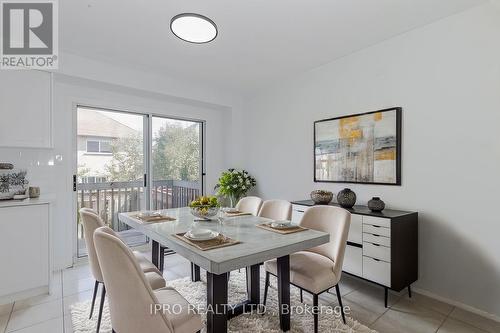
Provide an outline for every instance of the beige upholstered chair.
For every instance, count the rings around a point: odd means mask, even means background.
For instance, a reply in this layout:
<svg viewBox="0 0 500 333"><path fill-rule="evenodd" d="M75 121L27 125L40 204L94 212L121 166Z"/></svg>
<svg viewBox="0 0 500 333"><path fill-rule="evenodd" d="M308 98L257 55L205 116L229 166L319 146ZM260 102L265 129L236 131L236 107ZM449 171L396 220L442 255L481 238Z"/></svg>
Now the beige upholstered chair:
<svg viewBox="0 0 500 333"><path fill-rule="evenodd" d="M101 218L91 208L82 208L80 211L81 220L83 225L84 233L84 237L86 244L91 271L96 281L95 283L89 318L91 318L93 314L95 302L99 284L103 284L101 295L100 305L96 332L99 332L106 290L104 285L104 281L94 245L93 236L96 229L105 225ZM145 273L148 281L153 289L156 289L165 287L165 281L160 271L139 252L134 252L134 255L141 268ZM112 229L109 229L113 235L117 236Z"/></svg>
<svg viewBox="0 0 500 333"><path fill-rule="evenodd" d="M202 327L201 316L193 311L188 302L174 289L168 287L155 290L151 288L141 268L138 264L132 251L116 237L112 235L108 227L100 227L94 234L94 240L105 283L110 299L109 305L113 330L119 333L135 333L139 332L158 333L190 333L199 331ZM155 303L163 309L156 311Z"/></svg>
<svg viewBox="0 0 500 333"><path fill-rule="evenodd" d="M338 283L341 277L344 256L350 224L351 214L346 210L338 207L328 206L316 206L308 209L303 216L300 225L307 228L325 232L330 234L330 239L329 243L313 248L295 253L290 255L290 283L295 286L301 289L301 302L302 300L302 289L310 292L313 296L313 305L318 307L318 295L335 286L337 296L341 310L342 318L345 324L345 317ZM264 296L264 305L266 301L270 274L277 275L277 260L265 261L266 278ZM314 332L317 332L318 327L318 313L314 312Z"/></svg>
<svg viewBox="0 0 500 333"><path fill-rule="evenodd" d="M275 220L291 220L292 211L292 207L291 203L285 200L267 200L263 202L263 203L258 214L258 216L267 218Z"/></svg>
<svg viewBox="0 0 500 333"><path fill-rule="evenodd" d="M235 208L239 211L245 213L249 213L255 216L258 214L261 207L262 203L263 202L261 198L254 196L248 196L240 199Z"/></svg>

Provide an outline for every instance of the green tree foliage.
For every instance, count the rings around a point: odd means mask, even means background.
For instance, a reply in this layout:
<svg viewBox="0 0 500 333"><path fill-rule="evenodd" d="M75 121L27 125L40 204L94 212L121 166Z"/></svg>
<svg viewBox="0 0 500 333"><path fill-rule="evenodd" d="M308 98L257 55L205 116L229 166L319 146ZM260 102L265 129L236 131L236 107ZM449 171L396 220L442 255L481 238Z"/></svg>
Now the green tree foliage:
<svg viewBox="0 0 500 333"><path fill-rule="evenodd" d="M199 124L194 124L188 127L183 127L174 123L168 123L160 129L153 143L153 152L152 156L153 164L153 176L155 180L182 180L195 181L199 180L199 158L200 154L199 131ZM142 179L144 171L143 154L143 140L141 135L137 134L126 138L121 138L113 141L112 146L112 159L110 163L105 166L106 175L110 181L123 181L138 180Z"/></svg>
<svg viewBox="0 0 500 333"><path fill-rule="evenodd" d="M166 123L159 131L153 143L153 175L155 180L182 180L195 181L199 180L199 161L200 155L199 124L194 124L187 127L183 127L178 124L172 123Z"/></svg>
<svg viewBox="0 0 500 333"><path fill-rule="evenodd" d="M106 175L110 181L123 181L142 180L144 172L143 153L143 140L141 135L138 133L127 137L114 140L111 146L112 156L112 160L105 167Z"/></svg>

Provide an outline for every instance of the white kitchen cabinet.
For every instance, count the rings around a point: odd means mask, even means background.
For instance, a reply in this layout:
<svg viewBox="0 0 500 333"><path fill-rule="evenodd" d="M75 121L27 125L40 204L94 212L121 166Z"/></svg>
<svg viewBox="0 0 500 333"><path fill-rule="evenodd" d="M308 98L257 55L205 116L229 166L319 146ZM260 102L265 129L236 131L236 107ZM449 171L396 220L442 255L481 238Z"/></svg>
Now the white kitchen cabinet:
<svg viewBox="0 0 500 333"><path fill-rule="evenodd" d="M52 112L51 107L52 91L51 74L47 72L32 70L3 70L0 76L0 113L1 117L0 126L0 147L52 148Z"/></svg>
<svg viewBox="0 0 500 333"><path fill-rule="evenodd" d="M0 202L0 264L2 271L0 278L0 304L32 296L45 294L49 292L51 272L50 229L50 203L42 200L27 199L23 202L8 201Z"/></svg>

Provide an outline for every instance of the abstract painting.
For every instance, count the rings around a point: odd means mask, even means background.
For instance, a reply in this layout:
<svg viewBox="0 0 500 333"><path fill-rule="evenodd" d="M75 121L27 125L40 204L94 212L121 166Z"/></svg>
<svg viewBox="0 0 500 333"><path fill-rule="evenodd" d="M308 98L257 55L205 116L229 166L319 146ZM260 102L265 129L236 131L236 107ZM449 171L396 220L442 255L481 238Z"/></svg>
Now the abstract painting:
<svg viewBox="0 0 500 333"><path fill-rule="evenodd" d="M398 107L354 115L316 121L314 125L314 146L315 168L314 181L320 182L362 183L367 184L401 185L401 115L402 109Z"/></svg>

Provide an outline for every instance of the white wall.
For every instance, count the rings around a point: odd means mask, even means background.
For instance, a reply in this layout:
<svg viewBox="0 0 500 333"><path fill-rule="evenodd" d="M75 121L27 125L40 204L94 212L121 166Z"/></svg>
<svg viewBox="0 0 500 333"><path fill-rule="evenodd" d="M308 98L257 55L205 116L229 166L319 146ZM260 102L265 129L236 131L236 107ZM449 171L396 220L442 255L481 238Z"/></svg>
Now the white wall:
<svg viewBox="0 0 500 333"><path fill-rule="evenodd" d="M235 132L235 163L251 171L258 181L258 192L266 198L306 199L311 190L321 188L338 192L346 185L313 183L313 120L322 119L397 106L403 106L403 185L399 187L383 186L349 185L358 195L358 203L364 204L373 196L380 196L390 208L414 210L420 213L420 277L416 287L446 298L469 305L500 316L500 219L497 212L500 162L499 136L500 111L500 13L496 7L485 5L399 36L328 64L297 77L284 80L251 100L233 116L240 126Z"/></svg>

